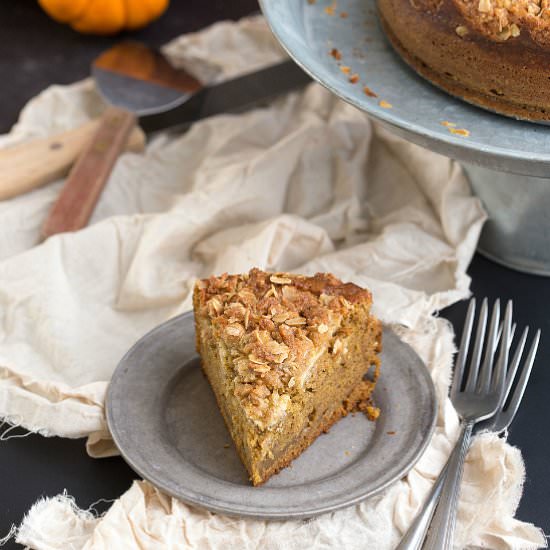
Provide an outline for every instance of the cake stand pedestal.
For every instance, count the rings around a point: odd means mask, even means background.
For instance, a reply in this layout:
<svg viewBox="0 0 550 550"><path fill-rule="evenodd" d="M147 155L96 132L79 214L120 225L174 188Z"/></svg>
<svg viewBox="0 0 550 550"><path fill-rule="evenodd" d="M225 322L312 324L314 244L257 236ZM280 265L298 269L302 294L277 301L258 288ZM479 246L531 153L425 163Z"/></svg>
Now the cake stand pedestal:
<svg viewBox="0 0 550 550"><path fill-rule="evenodd" d="M514 269L534 274L550 276L550 180L546 178L519 175L500 172L462 162L470 181L473 191L482 201L490 217L484 226L478 245L478 251L490 259Z"/></svg>
<svg viewBox="0 0 550 550"><path fill-rule="evenodd" d="M317 0L314 4L303 0L259 0L262 10L273 32L292 58L315 79L341 98L365 112L405 139L462 162L475 193L482 201L489 215L479 243L479 251L488 257L511 268L550 277L550 127L511 119L472 106L441 91L420 77L401 60L391 47L379 25L375 0L339 0L335 9L331 0ZM334 48L338 49L342 63L359 75L361 85L352 85L330 52ZM453 134L443 124L446 120L467 131L468 137ZM366 84L379 98L369 97L362 91ZM384 108L378 102L382 99L391 104L392 109Z"/></svg>

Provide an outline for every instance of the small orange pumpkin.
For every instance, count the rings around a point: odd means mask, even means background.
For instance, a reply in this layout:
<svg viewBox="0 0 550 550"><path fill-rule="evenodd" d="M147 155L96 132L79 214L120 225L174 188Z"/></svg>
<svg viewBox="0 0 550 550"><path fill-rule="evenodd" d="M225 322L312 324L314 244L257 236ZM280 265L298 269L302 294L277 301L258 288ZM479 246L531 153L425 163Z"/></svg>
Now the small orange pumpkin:
<svg viewBox="0 0 550 550"><path fill-rule="evenodd" d="M143 27L160 16L167 8L170 0L37 0L42 8L56 21L70 24L72 28L82 33L95 34L114 34L123 30L133 30Z"/></svg>

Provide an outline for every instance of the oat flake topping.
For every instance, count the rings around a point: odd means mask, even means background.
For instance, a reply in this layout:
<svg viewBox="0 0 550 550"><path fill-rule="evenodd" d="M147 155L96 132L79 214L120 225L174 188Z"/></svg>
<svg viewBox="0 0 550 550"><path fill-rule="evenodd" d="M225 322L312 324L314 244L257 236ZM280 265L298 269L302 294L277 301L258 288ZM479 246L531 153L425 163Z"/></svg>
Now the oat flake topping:
<svg viewBox="0 0 550 550"><path fill-rule="evenodd" d="M319 354L329 349L332 354L346 353L345 332L341 327L341 319L354 304L360 302L371 303L371 293L351 283L343 283L331 274L317 274L313 277L283 273L268 273L253 268L247 275L224 275L198 281L199 306L208 316L225 352L230 354L233 366L234 394L241 399L249 417L261 428L267 428L275 424L284 414L291 402L291 395L303 390L304 377Z"/></svg>

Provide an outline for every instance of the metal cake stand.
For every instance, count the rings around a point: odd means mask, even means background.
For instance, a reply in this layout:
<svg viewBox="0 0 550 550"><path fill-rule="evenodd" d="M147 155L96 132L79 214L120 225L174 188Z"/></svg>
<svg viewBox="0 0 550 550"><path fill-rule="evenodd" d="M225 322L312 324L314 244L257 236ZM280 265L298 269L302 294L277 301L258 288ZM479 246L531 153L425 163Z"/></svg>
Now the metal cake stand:
<svg viewBox="0 0 550 550"><path fill-rule="evenodd" d="M375 0L317 0L311 3L306 0L260 0L262 10L275 35L293 59L315 79L341 98L378 120L401 137L429 149L460 161L464 167L474 191L482 201L490 217L482 232L478 250L489 258L516 270L550 276L550 127L512 119L470 105L441 91L420 77L398 57L384 35L378 22ZM352 85L330 52L335 47L341 55L341 63L359 75L361 84ZM456 124L455 129L467 129L469 136L454 134L443 124L444 120ZM377 94L377 98L367 96L362 88L366 85ZM380 106L380 99L390 104L391 108Z"/></svg>

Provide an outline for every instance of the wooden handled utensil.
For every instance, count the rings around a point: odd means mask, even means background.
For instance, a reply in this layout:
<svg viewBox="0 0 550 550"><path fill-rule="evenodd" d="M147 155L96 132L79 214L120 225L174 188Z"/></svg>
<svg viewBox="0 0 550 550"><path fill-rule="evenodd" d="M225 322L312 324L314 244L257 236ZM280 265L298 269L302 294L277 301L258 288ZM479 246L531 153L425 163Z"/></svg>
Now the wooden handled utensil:
<svg viewBox="0 0 550 550"><path fill-rule="evenodd" d="M66 174L73 162L78 159L68 177L57 204L53 208L43 227L43 238L59 232L79 229L86 224L115 163L118 156L125 149L135 150L143 147L143 131L149 133L175 126L182 131L198 120L221 113L239 112L258 105L283 93L302 87L311 82L311 78L293 62L289 60L206 88L185 71L172 67L162 55L138 43L124 43L112 48L100 56L93 64L92 73L101 94L113 107L107 111L101 120L91 122L80 128L43 140L32 141L0 152L0 173L14 174L10 180L0 179L0 200L34 188ZM36 162L29 157L38 150L44 153L45 162ZM126 123L115 127L110 121L117 107L118 117ZM21 181L14 176L21 173ZM135 124L136 118L141 131Z"/></svg>
<svg viewBox="0 0 550 550"><path fill-rule="evenodd" d="M187 100L202 87L201 83L185 71L174 69L161 54L139 43L127 42L118 45L105 52L93 62L92 72L99 90L107 101L113 105L102 116L93 135L83 148L42 228L42 238L58 233L78 230L86 225L118 157L127 148L131 134L137 130L137 115L162 112L171 109Z"/></svg>

